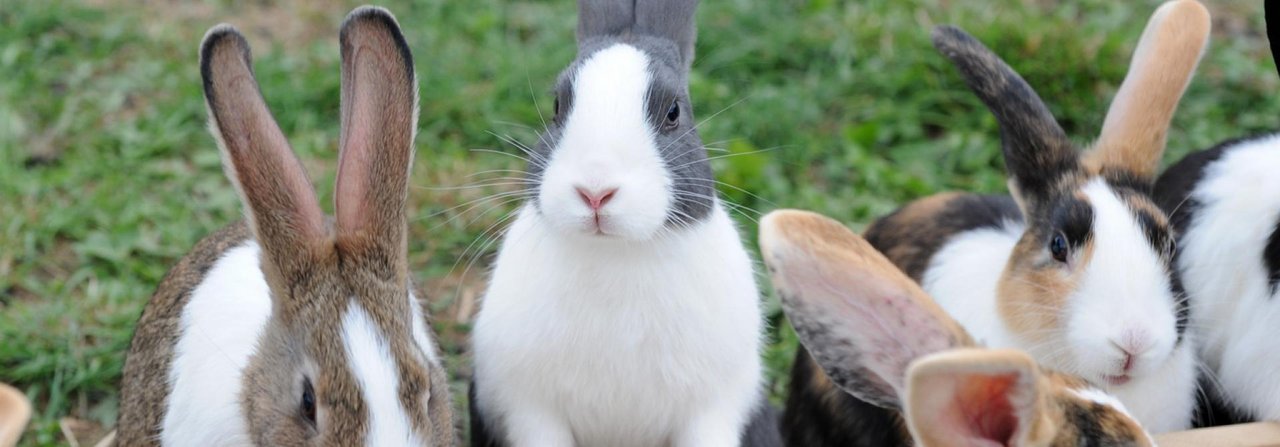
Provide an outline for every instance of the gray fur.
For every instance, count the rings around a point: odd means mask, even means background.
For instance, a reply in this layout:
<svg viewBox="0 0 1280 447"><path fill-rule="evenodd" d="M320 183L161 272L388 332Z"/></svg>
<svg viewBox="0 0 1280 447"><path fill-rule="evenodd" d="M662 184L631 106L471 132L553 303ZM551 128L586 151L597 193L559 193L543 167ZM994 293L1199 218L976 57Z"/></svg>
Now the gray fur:
<svg viewBox="0 0 1280 447"><path fill-rule="evenodd" d="M1019 193L1034 199L1043 199L1052 194L1054 180L1076 171L1078 164L1078 157L1075 147L1032 87L990 49L961 29L950 26L938 26L932 33L933 44L941 53L952 61L971 89L984 103L995 116L1000 127L1003 153L1009 175L1016 181Z"/></svg>
<svg viewBox="0 0 1280 447"><path fill-rule="evenodd" d="M578 42L582 42L592 37L629 34L632 30L635 16L636 0L578 0L579 14L577 33Z"/></svg>
<svg viewBox="0 0 1280 447"><path fill-rule="evenodd" d="M623 26L616 14L628 13L627 0L580 0L579 51L575 60L560 74L554 90L559 106L558 114L547 123L547 129L540 137L527 171L534 183L531 189L539 188L545 162L558 147L563 127L563 119L573 108L575 91L574 78L584 63L598 51L620 44L630 45L645 53L650 59L650 83L645 114L673 182L674 193L673 208L668 211L668 226L679 227L701 219L709 214L716 194L711 167L697 130L688 89L688 77L693 58L696 0L637 1L634 5L635 23ZM666 116L673 100L679 105L679 118L674 125L667 125Z"/></svg>
<svg viewBox="0 0 1280 447"><path fill-rule="evenodd" d="M696 36L695 14L698 0L646 0L637 2L635 6L635 13L636 33L664 38L676 43L680 49L681 59L685 65L686 71L693 61Z"/></svg>

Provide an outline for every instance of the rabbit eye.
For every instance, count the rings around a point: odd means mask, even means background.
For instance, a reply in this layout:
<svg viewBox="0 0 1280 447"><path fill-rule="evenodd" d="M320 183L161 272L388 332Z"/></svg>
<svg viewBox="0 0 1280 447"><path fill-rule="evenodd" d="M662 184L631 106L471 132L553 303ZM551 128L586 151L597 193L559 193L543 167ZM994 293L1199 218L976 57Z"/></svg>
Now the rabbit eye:
<svg viewBox="0 0 1280 447"><path fill-rule="evenodd" d="M675 123L678 119L680 115L679 107L677 102L673 101L666 115L666 119L668 123Z"/></svg>
<svg viewBox="0 0 1280 447"><path fill-rule="evenodd" d="M1066 263L1069 255L1069 245L1065 236L1063 233L1059 232L1051 239L1049 246L1050 251L1055 260L1059 262Z"/></svg>
<svg viewBox="0 0 1280 447"><path fill-rule="evenodd" d="M303 386L303 392L300 409L303 417L311 424L314 426L316 423L316 405L313 387L309 378L304 377Z"/></svg>
<svg viewBox="0 0 1280 447"><path fill-rule="evenodd" d="M554 106L553 104L554 116L558 117L560 113L560 102L558 98L557 98L555 99L554 100Z"/></svg>

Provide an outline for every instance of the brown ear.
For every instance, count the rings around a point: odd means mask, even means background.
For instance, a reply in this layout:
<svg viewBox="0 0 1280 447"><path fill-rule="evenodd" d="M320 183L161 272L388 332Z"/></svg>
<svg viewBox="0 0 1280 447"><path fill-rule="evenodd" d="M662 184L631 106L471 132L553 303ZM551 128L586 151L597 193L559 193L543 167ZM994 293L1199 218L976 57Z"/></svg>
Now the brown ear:
<svg viewBox="0 0 1280 447"><path fill-rule="evenodd" d="M225 172L239 191L246 209L246 216L263 250L278 268L287 268L298 259L298 252L324 239L326 232L321 211L306 172L295 156L262 97L252 71L250 48L241 34L233 27L223 24L208 30L201 46L200 63L205 98L210 117L210 127L222 150Z"/></svg>
<svg viewBox="0 0 1280 447"><path fill-rule="evenodd" d="M1149 181L1153 181L1165 147L1167 131L1176 108L1192 77L1207 43L1211 26L1210 16L1204 6L1194 0L1175 0L1163 4L1151 17L1134 52L1130 68L1108 112L1100 135L1092 150L1085 155L1084 163L1092 169L1121 169Z"/></svg>
<svg viewBox="0 0 1280 447"><path fill-rule="evenodd" d="M1022 352L1009 350L960 349L928 356L913 364L907 374L906 420L913 437L920 446L1012 446L1045 445L1053 435L1046 404L1047 398L1038 368L1032 359Z"/></svg>
<svg viewBox="0 0 1280 447"><path fill-rule="evenodd" d="M973 344L967 333L953 320L917 285L867 242L834 220L810 212L786 210L770 213L761 220L760 239L762 254L786 313L805 346L835 383L847 392L865 401L887 408L898 408L903 388L904 373L912 360L930 353Z"/></svg>
<svg viewBox="0 0 1280 447"><path fill-rule="evenodd" d="M340 29L342 72L340 161L335 190L335 211L339 246L344 252L379 259L392 259L397 270L405 264L405 206L417 119L417 86L412 56L397 24L390 12L378 7L361 7L350 13Z"/></svg>

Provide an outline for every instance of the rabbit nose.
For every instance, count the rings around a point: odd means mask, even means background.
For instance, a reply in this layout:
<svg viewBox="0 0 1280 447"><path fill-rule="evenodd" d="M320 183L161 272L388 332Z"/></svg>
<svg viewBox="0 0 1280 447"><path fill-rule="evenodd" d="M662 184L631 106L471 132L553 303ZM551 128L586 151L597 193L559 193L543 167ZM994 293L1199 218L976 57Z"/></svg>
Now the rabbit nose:
<svg viewBox="0 0 1280 447"><path fill-rule="evenodd" d="M1138 331L1130 331L1119 341L1112 340L1111 344L1117 348L1122 352L1124 360L1123 365L1123 372L1128 373L1134 366L1138 357L1150 350L1153 346L1149 338L1145 334Z"/></svg>
<svg viewBox="0 0 1280 447"><path fill-rule="evenodd" d="M591 189L579 186L575 188L581 200L590 207L591 210L597 212L608 202L613 198L618 189L617 187Z"/></svg>

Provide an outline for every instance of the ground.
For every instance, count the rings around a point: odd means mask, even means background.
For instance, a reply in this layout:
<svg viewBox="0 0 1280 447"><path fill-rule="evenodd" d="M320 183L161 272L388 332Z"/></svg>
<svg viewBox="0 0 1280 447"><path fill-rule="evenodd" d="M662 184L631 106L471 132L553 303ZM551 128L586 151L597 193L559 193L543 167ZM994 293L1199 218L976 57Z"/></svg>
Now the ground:
<svg viewBox="0 0 1280 447"><path fill-rule="evenodd" d="M334 0L266 2L146 0L2 0L0 6L0 207L0 381L15 384L35 401L37 412L23 445L90 444L115 423L119 375L135 319L160 278L199 238L237 218L240 205L221 171L214 141L207 133L196 65L197 44L205 29L223 20L241 27L254 47L257 75L268 102L330 208L338 129L338 24L355 3ZM748 245L754 249L755 218L782 206L820 211L859 229L908 200L947 189L1002 193L1004 180L995 121L927 40L932 25L948 23L966 27L1019 70L1045 99L1068 133L1085 145L1097 134L1108 102L1122 79L1139 32L1157 2L1023 0L976 2L946 0L703 1L698 14L700 31L691 85L693 103L725 198L733 202ZM422 107L410 198L411 262L417 279L426 285L462 412L467 363L466 336L503 218L515 204L490 197L512 188L501 169L521 169L518 152L505 138L531 143L550 109L549 87L574 54L574 1L428 0L384 4L397 15L417 59ZM1216 29L1206 56L1174 121L1165 163L1226 138L1274 128L1280 112L1276 70L1269 53L1260 1L1210 5ZM770 324L767 358L771 393L780 398L796 342L773 297L766 297Z"/></svg>

